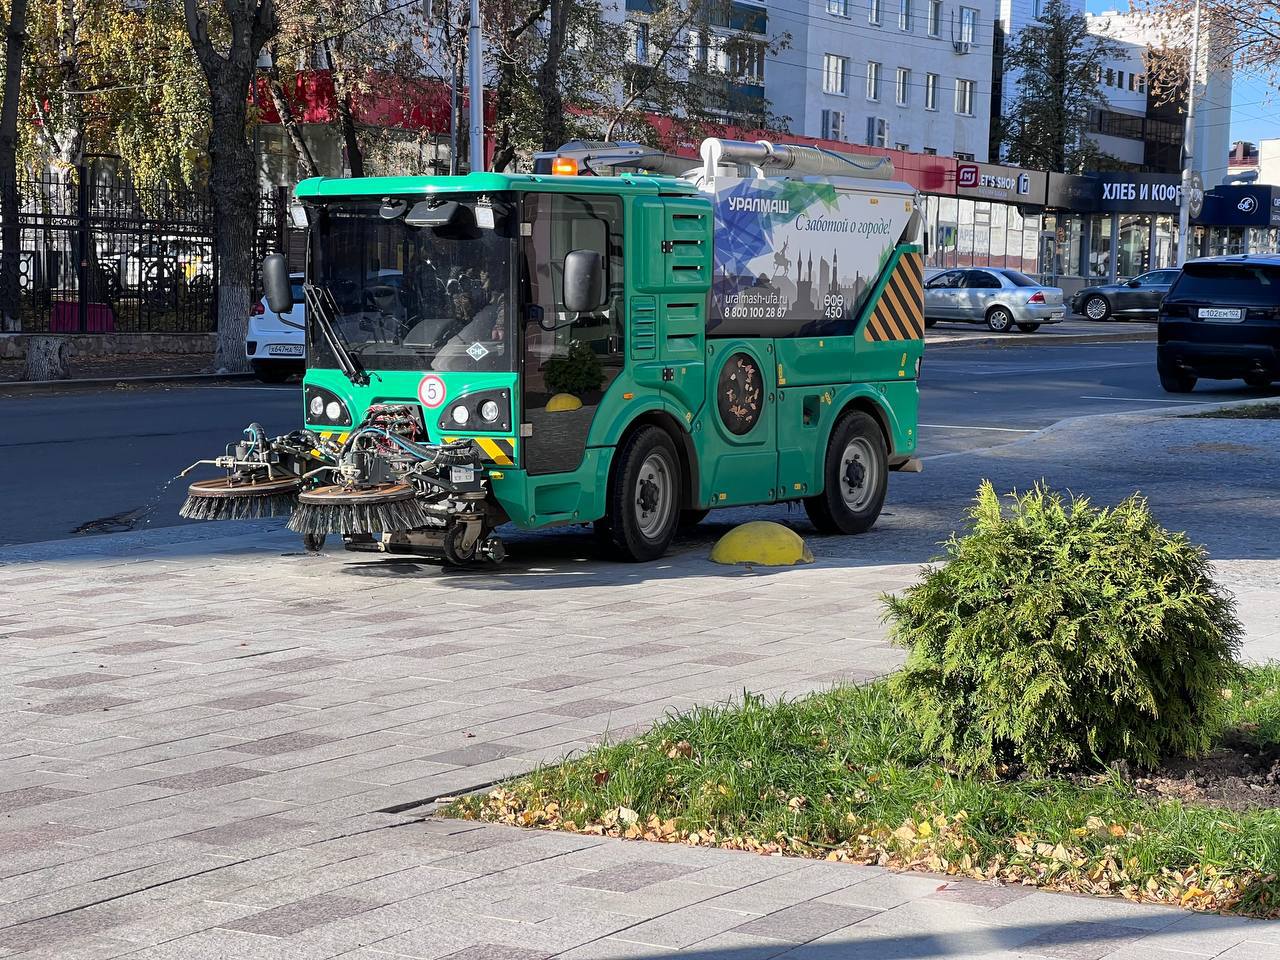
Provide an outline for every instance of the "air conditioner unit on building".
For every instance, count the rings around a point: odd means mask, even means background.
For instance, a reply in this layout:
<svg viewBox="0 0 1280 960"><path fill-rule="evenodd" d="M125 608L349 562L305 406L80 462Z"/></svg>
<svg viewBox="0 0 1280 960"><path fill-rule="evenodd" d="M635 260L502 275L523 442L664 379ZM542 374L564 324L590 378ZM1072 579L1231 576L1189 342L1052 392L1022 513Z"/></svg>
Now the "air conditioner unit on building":
<svg viewBox="0 0 1280 960"><path fill-rule="evenodd" d="M953 46L956 53L961 54L966 54L970 52L971 46L971 42L960 40L952 40Z"/></svg>

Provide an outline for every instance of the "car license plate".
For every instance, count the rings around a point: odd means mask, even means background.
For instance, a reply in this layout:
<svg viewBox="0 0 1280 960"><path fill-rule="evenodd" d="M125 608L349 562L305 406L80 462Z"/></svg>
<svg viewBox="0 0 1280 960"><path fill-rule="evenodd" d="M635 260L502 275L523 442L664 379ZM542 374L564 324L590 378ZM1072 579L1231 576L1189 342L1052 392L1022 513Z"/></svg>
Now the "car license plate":
<svg viewBox="0 0 1280 960"><path fill-rule="evenodd" d="M272 344L267 346L267 354L277 356L293 356L300 357L304 355L304 346L299 344Z"/></svg>
<svg viewBox="0 0 1280 960"><path fill-rule="evenodd" d="M1239 308L1199 308L1197 316L1201 319L1222 322L1240 322L1243 318L1243 310Z"/></svg>
<svg viewBox="0 0 1280 960"><path fill-rule="evenodd" d="M453 466L450 472L450 479L452 483L469 483L473 481L475 477L475 469L472 467L461 467Z"/></svg>
<svg viewBox="0 0 1280 960"><path fill-rule="evenodd" d="M1065 312L1061 311L1056 311L1051 313L1050 317L1054 320L1063 320L1065 316Z"/></svg>

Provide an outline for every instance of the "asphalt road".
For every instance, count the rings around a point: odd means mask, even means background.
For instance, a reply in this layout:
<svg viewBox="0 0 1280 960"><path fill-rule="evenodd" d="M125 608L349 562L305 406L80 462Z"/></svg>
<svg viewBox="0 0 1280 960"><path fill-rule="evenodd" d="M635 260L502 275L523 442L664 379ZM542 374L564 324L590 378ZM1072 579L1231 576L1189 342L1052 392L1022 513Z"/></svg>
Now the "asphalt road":
<svg viewBox="0 0 1280 960"><path fill-rule="evenodd" d="M245 384L111 388L74 388L28 393L0 391L0 544L20 543L183 523L176 513L187 481L169 482L173 476L195 460L219 454L249 421L258 420L270 435L286 432L298 424L299 389L296 383L278 387ZM1154 343L1049 344L1012 341L1007 345L952 346L926 353L922 381L920 455L930 457L1007 442L1067 417L1264 395L1239 383L1202 383L1192 397L1170 397L1160 389L1154 369Z"/></svg>

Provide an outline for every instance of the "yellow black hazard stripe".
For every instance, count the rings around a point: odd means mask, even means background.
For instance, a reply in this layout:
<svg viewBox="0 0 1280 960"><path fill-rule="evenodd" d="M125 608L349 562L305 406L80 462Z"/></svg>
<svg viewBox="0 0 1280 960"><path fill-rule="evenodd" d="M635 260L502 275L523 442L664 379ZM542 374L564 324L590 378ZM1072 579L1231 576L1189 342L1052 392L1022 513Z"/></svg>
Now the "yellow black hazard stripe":
<svg viewBox="0 0 1280 960"><path fill-rule="evenodd" d="M513 465L515 461L515 439L506 437L484 437L474 436L466 439L472 439L482 450L484 461L503 466ZM451 436L442 438L448 443L462 438Z"/></svg>
<svg viewBox="0 0 1280 960"><path fill-rule="evenodd" d="M901 254L864 328L864 339L871 342L881 342L922 339L924 334L923 295L923 270L922 257L919 253L909 252Z"/></svg>

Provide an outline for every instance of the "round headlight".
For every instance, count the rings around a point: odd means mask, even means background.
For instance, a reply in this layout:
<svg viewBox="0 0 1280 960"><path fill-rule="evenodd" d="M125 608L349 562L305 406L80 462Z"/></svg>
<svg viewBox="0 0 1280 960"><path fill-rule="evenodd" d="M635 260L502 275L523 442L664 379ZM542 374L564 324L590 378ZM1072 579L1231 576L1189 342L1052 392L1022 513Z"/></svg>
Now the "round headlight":
<svg viewBox="0 0 1280 960"><path fill-rule="evenodd" d="M465 405L461 404L456 404L451 411L451 418L456 425L465 425L469 419L469 411Z"/></svg>
<svg viewBox="0 0 1280 960"><path fill-rule="evenodd" d="M325 413L328 418L333 421L338 421L342 415L342 406L336 401L330 401L325 407Z"/></svg>
<svg viewBox="0 0 1280 960"><path fill-rule="evenodd" d="M483 419L488 422L493 422L498 420L500 411L497 403L492 400L487 400L480 406L480 413Z"/></svg>
<svg viewBox="0 0 1280 960"><path fill-rule="evenodd" d="M323 398L316 394L311 400L309 406L310 413L313 417L318 418L325 412L325 403Z"/></svg>

